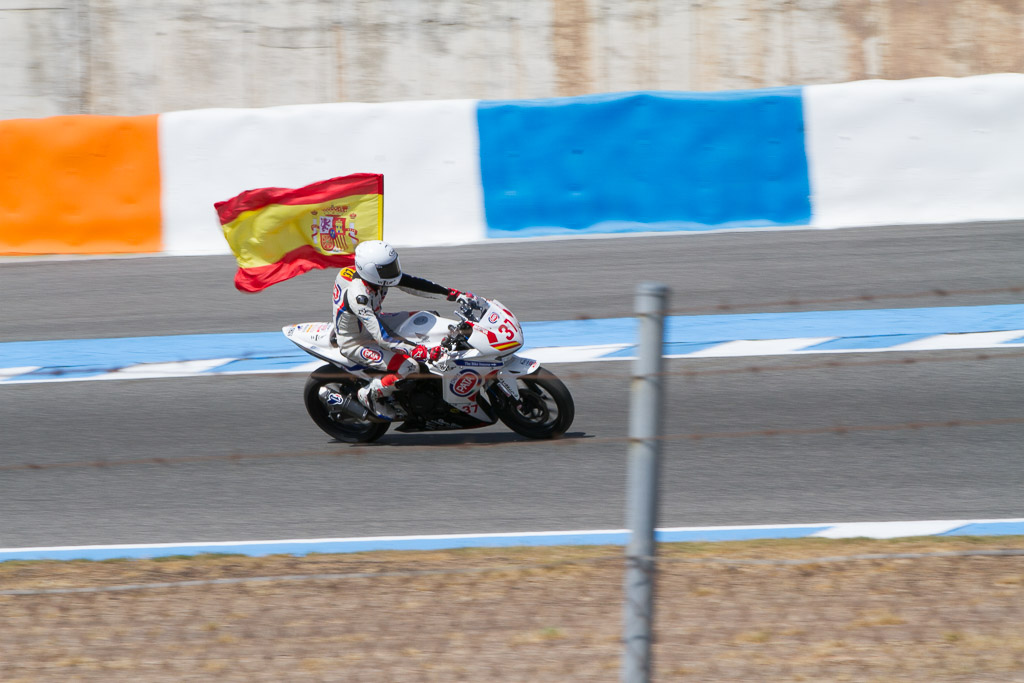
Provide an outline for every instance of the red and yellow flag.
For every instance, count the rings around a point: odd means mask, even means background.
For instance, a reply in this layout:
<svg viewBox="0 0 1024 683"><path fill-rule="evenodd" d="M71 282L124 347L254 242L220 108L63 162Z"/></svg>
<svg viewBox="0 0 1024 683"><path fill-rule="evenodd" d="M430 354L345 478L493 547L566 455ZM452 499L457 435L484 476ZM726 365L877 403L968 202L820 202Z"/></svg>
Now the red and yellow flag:
<svg viewBox="0 0 1024 683"><path fill-rule="evenodd" d="M315 268L345 267L353 265L355 247L360 241L382 239L383 197L383 174L359 173L318 182L298 189L264 188L245 191L231 199L215 204L225 237L237 259L239 267L235 277L235 287L242 291L255 292Z"/></svg>

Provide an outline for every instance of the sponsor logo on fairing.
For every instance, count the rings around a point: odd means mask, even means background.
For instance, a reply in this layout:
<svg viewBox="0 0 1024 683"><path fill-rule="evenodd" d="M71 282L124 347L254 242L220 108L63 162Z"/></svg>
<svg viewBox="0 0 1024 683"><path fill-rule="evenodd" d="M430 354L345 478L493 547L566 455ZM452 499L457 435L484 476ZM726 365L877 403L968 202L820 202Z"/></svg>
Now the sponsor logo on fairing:
<svg viewBox="0 0 1024 683"><path fill-rule="evenodd" d="M322 334L330 329L332 323L328 323L310 323L305 325L302 331L307 334L312 335Z"/></svg>
<svg viewBox="0 0 1024 683"><path fill-rule="evenodd" d="M476 371L470 370L464 370L451 382L450 387L451 391L456 395L462 397L470 395L477 387L481 381L481 377Z"/></svg>
<svg viewBox="0 0 1024 683"><path fill-rule="evenodd" d="M505 364L502 362L478 361L470 360L455 360L454 364L458 366L475 367L500 367Z"/></svg>
<svg viewBox="0 0 1024 683"><path fill-rule="evenodd" d="M381 361L383 357L382 353L378 350L370 348L363 348L360 353L361 357L372 363L376 363Z"/></svg>
<svg viewBox="0 0 1024 683"><path fill-rule="evenodd" d="M488 322L492 324L496 323L500 319L500 315L498 313L494 312L495 313L491 313L488 317Z"/></svg>

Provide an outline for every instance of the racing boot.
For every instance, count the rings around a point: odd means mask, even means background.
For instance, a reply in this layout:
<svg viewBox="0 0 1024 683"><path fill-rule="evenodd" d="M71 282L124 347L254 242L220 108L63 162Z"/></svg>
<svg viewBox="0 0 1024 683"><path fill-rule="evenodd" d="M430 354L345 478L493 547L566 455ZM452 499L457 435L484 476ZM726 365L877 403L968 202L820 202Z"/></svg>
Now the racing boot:
<svg viewBox="0 0 1024 683"><path fill-rule="evenodd" d="M395 382L399 379L397 375L391 374L383 377L376 377L367 385L358 390L357 395L360 402L373 414L382 419L395 420L396 412L388 399L395 390Z"/></svg>

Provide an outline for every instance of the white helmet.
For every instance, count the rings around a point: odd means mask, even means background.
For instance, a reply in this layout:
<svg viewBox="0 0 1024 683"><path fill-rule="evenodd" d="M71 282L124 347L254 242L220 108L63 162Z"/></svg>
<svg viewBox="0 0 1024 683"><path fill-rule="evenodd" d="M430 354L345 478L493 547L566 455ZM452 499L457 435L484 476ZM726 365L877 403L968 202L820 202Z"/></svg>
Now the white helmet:
<svg viewBox="0 0 1024 683"><path fill-rule="evenodd" d="M366 282L379 286L392 286L397 285L402 276L398 255L394 248L386 242L379 240L373 240L359 243L354 253L356 270L360 278Z"/></svg>

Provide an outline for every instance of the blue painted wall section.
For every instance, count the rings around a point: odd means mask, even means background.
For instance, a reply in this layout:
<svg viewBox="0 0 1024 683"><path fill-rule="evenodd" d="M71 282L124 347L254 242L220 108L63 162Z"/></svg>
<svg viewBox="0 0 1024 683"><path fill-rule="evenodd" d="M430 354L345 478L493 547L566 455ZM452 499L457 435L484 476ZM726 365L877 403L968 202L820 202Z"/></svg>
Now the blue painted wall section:
<svg viewBox="0 0 1024 683"><path fill-rule="evenodd" d="M711 229L809 224L811 216L810 191L803 125L802 88L790 88L713 93L641 92L540 100L480 101L478 109L482 185L489 237L526 237L542 235Z"/></svg>

